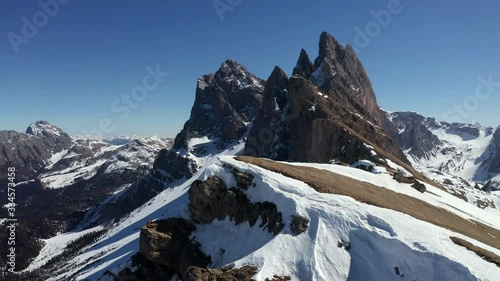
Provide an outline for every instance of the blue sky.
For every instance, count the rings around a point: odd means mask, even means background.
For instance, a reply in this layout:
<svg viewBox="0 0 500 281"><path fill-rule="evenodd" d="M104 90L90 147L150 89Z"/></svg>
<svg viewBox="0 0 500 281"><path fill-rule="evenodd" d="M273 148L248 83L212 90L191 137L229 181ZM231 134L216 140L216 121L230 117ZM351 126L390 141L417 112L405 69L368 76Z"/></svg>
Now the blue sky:
<svg viewBox="0 0 500 281"><path fill-rule="evenodd" d="M275 1L253 0L181 1L73 0L63 5L51 16L43 17L44 10L37 1L0 1L0 90L2 109L0 113L0 129L23 131L30 123L40 119L49 121L73 135L91 132L120 135L176 135L189 115L193 101L197 76L216 71L225 58L235 59L259 77L266 79L277 64L290 75L301 48L305 48L312 58L316 57L320 32L327 31L341 42L353 44L370 77L381 106L391 111L414 111L441 119L466 122L476 121L486 125L496 126L500 124L498 109L500 102L500 31L500 1L367 0L363 1L331 0L317 1L289 0ZM112 104L123 107L120 97L141 85L149 66L170 73L133 108L127 104L128 112L112 110ZM23 36L23 17L33 24L34 17L40 27L29 39ZM375 14L391 15L391 20L377 21ZM16 35L17 54L12 44L12 34ZM221 9L231 7L228 11L218 13L214 3ZM483 87L479 77L492 81ZM366 37L364 43L360 38L360 30ZM25 41L19 44L21 35ZM105 120L103 128L98 124ZM48 3L56 0L41 0Z"/></svg>

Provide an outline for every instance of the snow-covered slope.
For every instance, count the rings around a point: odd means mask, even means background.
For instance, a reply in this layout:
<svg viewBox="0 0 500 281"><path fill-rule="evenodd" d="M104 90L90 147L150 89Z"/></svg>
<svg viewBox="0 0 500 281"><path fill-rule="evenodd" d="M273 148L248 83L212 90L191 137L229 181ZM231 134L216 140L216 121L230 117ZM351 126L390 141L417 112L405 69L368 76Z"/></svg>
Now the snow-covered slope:
<svg viewBox="0 0 500 281"><path fill-rule="evenodd" d="M227 165L255 176L255 186L244 193L254 202L270 201L274 203L282 214L286 225L282 232L275 236L245 222L239 225L228 219L207 224L198 224L196 232L192 234L193 239L201 243L201 249L212 257L212 267L254 265L259 269L253 279L264 280L274 275L289 276L294 280L473 280L497 280L500 269L493 264L485 261L474 253L451 242L450 236L458 237L499 255L499 250L462 235L399 212L362 203L350 197L317 192L305 183L265 169L238 161L229 156L214 156L204 161L204 165L193 178L175 187L167 189L125 218L115 223L99 241L86 248L56 271L51 280L64 280L69 277L78 280L112 280L111 276L102 274L107 270L116 273L125 267L131 267L130 259L139 249L139 229L149 220L173 217L192 218L188 208L189 198L187 192L194 179L206 180L209 176L218 176L229 186L237 185ZM296 163L295 165L311 166L372 184L414 197L444 209L458 216L478 221L500 230L500 214L487 212L471 205L435 187L426 184L428 192L422 194L406 184L397 183L381 166L376 169L377 173L370 173L354 168L337 165ZM67 242L67 236L58 236L48 240L43 252L48 256L40 257L32 264L32 270L57 253L57 247ZM308 231L296 236L289 229L291 217L295 213L310 219ZM242 149L240 145L223 153L233 154ZM350 242L350 249L338 245L339 241Z"/></svg>
<svg viewBox="0 0 500 281"><path fill-rule="evenodd" d="M439 122L432 118L424 117L414 112L390 112L384 111L387 120L385 128L394 139L400 144L412 166L432 179L446 187L450 192L459 196L471 203L482 207L499 208L500 196L498 192L488 193L480 190L490 179L493 183L493 187L500 187L500 173L496 172L495 161L497 155L493 127L484 127L478 124L466 124Z"/></svg>
<svg viewBox="0 0 500 281"><path fill-rule="evenodd" d="M145 137L141 138L126 138L97 140L95 139L74 139L73 145L69 149L53 154L45 167L45 171L38 177L46 188L50 188L54 189L66 187L82 179L87 180L99 174L107 174L115 172L122 172L128 170L138 170L151 168L154 160L159 150L171 147L173 140L168 138L158 137Z"/></svg>

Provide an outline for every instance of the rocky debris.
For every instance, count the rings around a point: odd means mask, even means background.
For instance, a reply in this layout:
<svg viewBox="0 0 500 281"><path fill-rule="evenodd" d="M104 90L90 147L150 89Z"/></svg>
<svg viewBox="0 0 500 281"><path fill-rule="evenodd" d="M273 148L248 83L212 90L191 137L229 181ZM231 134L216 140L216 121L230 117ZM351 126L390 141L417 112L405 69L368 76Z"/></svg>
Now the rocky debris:
<svg viewBox="0 0 500 281"><path fill-rule="evenodd" d="M252 277L257 273L257 267L253 266L243 266L245 267L234 269L236 268L227 268L229 267L218 269L207 269L196 267L191 267L188 272L185 281L217 281L221 280L228 281L253 281Z"/></svg>
<svg viewBox="0 0 500 281"><path fill-rule="evenodd" d="M289 145L290 135L289 122L290 104L288 84L288 77L282 69L276 66L266 83L263 95L263 102L262 106L258 112L248 136L244 151L245 155L249 155L257 157L264 157L276 160L283 161L288 160L289 154Z"/></svg>
<svg viewBox="0 0 500 281"><path fill-rule="evenodd" d="M412 185L412 187L422 193L424 193L426 190L426 186L420 182L416 180L415 181Z"/></svg>
<svg viewBox="0 0 500 281"><path fill-rule="evenodd" d="M206 136L213 139L217 139L217 146L221 148L226 144L241 138L246 131L248 123L252 121L258 109L261 107L264 81L256 77L235 61L226 60L215 74L208 74L199 78L197 84L195 101L191 111L191 116L175 139L174 149L187 148L188 139Z"/></svg>
<svg viewBox="0 0 500 281"><path fill-rule="evenodd" d="M169 218L169 219L150 222L145 226L141 228L140 237L140 253L145 259L169 271L161 271L165 276L174 272L180 274L184 280L191 280L188 273L191 266L205 268L211 262L211 258L206 256L200 249L200 244L190 239L190 235L197 228L192 222L179 218Z"/></svg>
<svg viewBox="0 0 500 281"><path fill-rule="evenodd" d="M275 204L267 201L263 202L252 203L240 189L235 187L228 189L223 181L216 176L212 176L203 181L198 180L193 183L189 191L189 197L190 199L189 208L195 220L205 223L209 223L216 219L223 220L227 217L234 221L237 225L246 221L253 227L261 219L260 228L267 229L269 233L277 234L283 229L284 225L281 212L278 211Z"/></svg>
<svg viewBox="0 0 500 281"><path fill-rule="evenodd" d="M402 173L398 171L395 171L393 175L393 179L400 183L412 184L416 181L414 177L408 177L406 176Z"/></svg>
<svg viewBox="0 0 500 281"><path fill-rule="evenodd" d="M290 230L295 234L298 235L306 231L308 227L309 221L309 219L305 217L298 215L294 215L293 214L292 219L290 226Z"/></svg>

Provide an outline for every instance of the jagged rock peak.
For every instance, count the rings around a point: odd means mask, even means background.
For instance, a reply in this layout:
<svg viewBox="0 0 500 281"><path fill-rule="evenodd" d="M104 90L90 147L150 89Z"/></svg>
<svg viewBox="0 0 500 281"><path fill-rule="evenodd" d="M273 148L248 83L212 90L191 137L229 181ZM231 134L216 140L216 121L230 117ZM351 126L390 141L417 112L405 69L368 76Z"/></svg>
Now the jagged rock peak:
<svg viewBox="0 0 500 281"><path fill-rule="evenodd" d="M314 66L307 53L304 49L301 49L301 51L295 67L294 66L293 75L300 75L308 79L310 78L312 71L313 73Z"/></svg>
<svg viewBox="0 0 500 281"><path fill-rule="evenodd" d="M261 107L262 101L262 95L265 81L257 77L248 71L245 67L233 60L226 60L214 74L207 74L197 79L197 84L195 101L191 111L190 119L186 122L184 128L176 137L174 147L175 149L186 148L188 140L192 138L206 137L218 139L217 145L222 148L225 144L238 139L246 132L247 124L252 121L257 110Z"/></svg>
<svg viewBox="0 0 500 281"><path fill-rule="evenodd" d="M344 54L345 54L345 50L341 44L332 36L328 32L324 32L320 35L319 50L319 55L315 62L315 67L319 66L322 60L327 57L333 59L343 60Z"/></svg>
<svg viewBox="0 0 500 281"><path fill-rule="evenodd" d="M271 83L268 81L275 81L284 77L284 78L288 79L287 75L286 74L283 69L282 70L279 66L275 66L273 70L266 83L267 86L267 83Z"/></svg>
<svg viewBox="0 0 500 281"><path fill-rule="evenodd" d="M214 75L216 81L221 85L229 83L233 86L242 87L242 88L249 87L263 88L264 81L258 78L248 71L244 66L233 60L229 59L222 63L218 71Z"/></svg>
<svg viewBox="0 0 500 281"><path fill-rule="evenodd" d="M290 136L289 123L289 119L288 115L291 107L289 93L289 80L286 74L280 67L276 66L266 82L263 97L263 101L262 106L258 112L248 136L245 146L244 154L253 156L270 158L283 161L288 160L289 152L289 142Z"/></svg>
<svg viewBox="0 0 500 281"><path fill-rule="evenodd" d="M331 93L335 92L347 96L350 102L354 107L359 108L360 114L378 126L382 126L382 115L378 106L375 94L368 76L366 73L362 64L357 57L352 47L348 45L344 48L341 44L328 33L324 32L320 35L319 54L314 63L314 70L309 80L326 92Z"/></svg>

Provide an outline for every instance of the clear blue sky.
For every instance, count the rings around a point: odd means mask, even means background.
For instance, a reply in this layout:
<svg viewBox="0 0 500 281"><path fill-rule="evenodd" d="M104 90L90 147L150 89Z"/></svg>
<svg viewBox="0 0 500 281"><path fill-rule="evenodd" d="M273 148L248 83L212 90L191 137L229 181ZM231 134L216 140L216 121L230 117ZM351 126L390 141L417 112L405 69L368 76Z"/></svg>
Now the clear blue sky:
<svg viewBox="0 0 500 281"><path fill-rule="evenodd" d="M314 1L222 0L218 2L240 4L223 13L222 22L214 6L214 1L181 1L73 0L59 7L59 11L27 42L19 44L16 54L8 36L10 31L22 37L23 16L33 23L33 16L38 15L38 24L43 25L42 9L37 1L0 1L0 93L1 97L0 128L22 131L32 122L43 118L74 135L99 128L100 120L107 119L115 129L109 134L175 135L188 117L193 103L197 76L216 71L225 58L237 60L258 76L266 79L275 65L279 65L290 75L301 48L305 48L313 59L316 55L321 31L328 31L342 43L353 43L357 37L356 27L364 30L374 18L371 12L385 9L392 0L362 1L332 0ZM372 31L369 44L359 49L359 55L372 82L381 106L392 111L415 111L442 120L448 111L448 119L459 116L452 106L469 102L468 109L459 120L466 122L477 121L485 125L499 125L500 87L498 82L488 98L486 88L481 89L481 99L473 98L481 76L500 82L500 1L461 1L401 0L398 10L386 25ZM141 85L148 65L169 73L162 83L125 116L111 109L111 104L123 94L129 94L135 86Z"/></svg>

